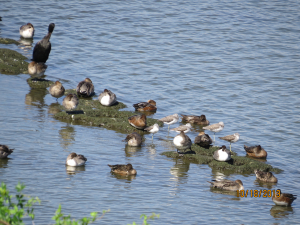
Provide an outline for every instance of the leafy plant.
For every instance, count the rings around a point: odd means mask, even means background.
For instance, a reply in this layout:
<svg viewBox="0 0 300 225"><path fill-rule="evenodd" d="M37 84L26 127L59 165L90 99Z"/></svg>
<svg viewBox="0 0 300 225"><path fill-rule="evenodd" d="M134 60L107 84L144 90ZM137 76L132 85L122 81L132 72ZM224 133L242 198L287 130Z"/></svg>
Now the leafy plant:
<svg viewBox="0 0 300 225"><path fill-rule="evenodd" d="M3 181L1 184L0 191L0 224L13 224L11 225L20 224L24 224L22 220L23 217L28 215L33 221L34 217L34 212L33 214L34 209L31 207L37 202L41 203L38 197L34 198L29 197L31 196L26 196L22 194L22 190L25 188L25 184L18 183L15 188L18 192L15 196L17 203L15 203L12 201L14 197L13 195L9 195L9 189L8 191L6 185ZM28 198L28 200L25 200L24 197Z"/></svg>
<svg viewBox="0 0 300 225"><path fill-rule="evenodd" d="M141 225L150 225L147 221L148 219L152 219L153 221L156 217L159 218L160 216L160 214L151 213L153 214L149 216L148 216L144 214L141 215L140 218L143 218L143 224ZM134 222L131 224L127 224L130 225L138 225Z"/></svg>
<svg viewBox="0 0 300 225"><path fill-rule="evenodd" d="M86 217L83 218L76 221L75 219L71 220L71 216L70 215L66 216L63 216L65 215L61 213L61 206L60 204L58 210L57 208L56 214L51 219L56 221L55 225L86 225L95 221L96 220L101 219L106 213L110 211L110 209L106 210L103 210L103 211L102 215L98 218L97 219L98 213L99 212L93 212L90 214L91 216L90 218Z"/></svg>

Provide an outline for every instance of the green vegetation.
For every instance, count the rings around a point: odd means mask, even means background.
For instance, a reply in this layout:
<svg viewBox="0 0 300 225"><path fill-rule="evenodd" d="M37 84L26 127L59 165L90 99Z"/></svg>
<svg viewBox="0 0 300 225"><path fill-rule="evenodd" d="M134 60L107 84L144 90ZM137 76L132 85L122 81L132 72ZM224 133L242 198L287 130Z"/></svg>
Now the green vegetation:
<svg viewBox="0 0 300 225"><path fill-rule="evenodd" d="M27 58L21 54L13 50L2 48L0 48L0 73L2 74L13 75L17 75L23 73L28 73L28 62L26 62Z"/></svg>
<svg viewBox="0 0 300 225"><path fill-rule="evenodd" d="M25 187L25 185L18 183L15 188L18 192L15 196L17 203L13 203L13 195L9 195L9 190L7 190L6 183L2 182L0 190L0 224L17 224L15 225L23 224L22 219L23 217L28 215L31 219L34 219L34 212L33 214L34 209L31 207L37 202L41 203L40 202L39 198L32 198L29 196L27 196L28 200L25 200L22 191Z"/></svg>
<svg viewBox="0 0 300 225"><path fill-rule="evenodd" d="M34 210L32 207L36 202L41 203L38 197L33 198L29 196L25 196L22 192L26 185L18 183L15 188L18 192L15 196L17 203L14 203L13 200L14 196L9 194L9 189L8 191L6 185L3 181L0 188L0 224L7 225L20 225L24 224L22 219L26 216L29 216L33 220L35 216L34 214ZM61 211L61 206L60 204L55 214L51 219L55 221L55 225L87 225L103 218L106 213L110 211L110 209L103 211L101 216L97 218L99 212L94 212L90 213L91 217L84 217L80 219L76 220L75 219L71 219L71 215L65 216ZM151 217L143 214L141 216L143 219L143 225L151 225L146 221L149 219L154 219L155 217L159 218L159 214L152 213ZM132 225L136 225L135 221ZM29 200L25 200L24 198L25 197Z"/></svg>
<svg viewBox="0 0 300 225"><path fill-rule="evenodd" d="M131 126L128 121L128 117L133 115L140 114L139 112L121 111L119 110L127 107L124 103L120 102L114 105L109 107L101 105L98 99L94 100L91 98L79 98L79 104L75 110L66 112L63 106L60 107L61 112L55 113L54 118L64 122L72 121L75 125L77 123L82 125L97 126L103 127L108 129L112 129L124 133L139 132L137 133L143 134L147 133L146 131L137 129ZM155 119L147 118L147 125L150 126L156 123L160 126L164 126L162 122ZM72 94L76 94L76 89L69 89L65 91L65 95L72 93Z"/></svg>
<svg viewBox="0 0 300 225"><path fill-rule="evenodd" d="M270 165L260 161L248 157L242 156L238 156L234 152L230 161L226 162L221 162L214 160L213 155L214 151L218 150L220 147L215 146L208 149L201 147L194 143L191 148L190 154L185 154L181 156L175 151L169 151L161 153L161 154L171 158L182 158L191 162L198 164L208 164L212 168L220 170L226 170L227 172L249 174L254 173L255 168L261 171L270 171L276 173L280 173L282 170L278 168L275 168Z"/></svg>
<svg viewBox="0 0 300 225"><path fill-rule="evenodd" d="M52 217L52 220L55 220L55 225L86 225L102 218L106 213L110 211L111 210L103 210L102 216L98 218L97 219L98 213L99 212L93 212L90 214L91 216L90 218L86 217L83 218L76 221L75 219L71 220L71 215L65 216L61 213L61 205L59 205L59 207L56 212L55 214L56 215Z"/></svg>
<svg viewBox="0 0 300 225"><path fill-rule="evenodd" d="M160 214L151 213L153 214L149 216L148 216L144 214L141 215L140 218L143 218L143 224L141 225L151 225L146 221L149 219L150 219L154 220L156 217L159 218ZM138 225L134 222L131 224L127 224L130 225Z"/></svg>

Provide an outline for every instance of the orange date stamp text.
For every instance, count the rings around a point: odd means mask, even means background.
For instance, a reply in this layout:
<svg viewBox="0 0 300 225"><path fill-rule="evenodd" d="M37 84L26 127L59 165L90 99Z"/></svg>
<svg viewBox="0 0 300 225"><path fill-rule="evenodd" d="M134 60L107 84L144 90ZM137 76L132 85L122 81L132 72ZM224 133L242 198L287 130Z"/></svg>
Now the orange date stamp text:
<svg viewBox="0 0 300 225"><path fill-rule="evenodd" d="M268 198L275 197L279 198L281 194L280 188L276 190L237 190L237 197L255 197L255 198L259 197Z"/></svg>

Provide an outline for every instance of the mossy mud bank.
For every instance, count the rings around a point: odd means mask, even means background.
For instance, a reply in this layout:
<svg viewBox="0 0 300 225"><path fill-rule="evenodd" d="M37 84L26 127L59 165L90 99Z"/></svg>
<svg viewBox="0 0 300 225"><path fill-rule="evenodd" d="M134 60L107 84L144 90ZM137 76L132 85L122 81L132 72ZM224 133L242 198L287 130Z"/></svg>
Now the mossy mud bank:
<svg viewBox="0 0 300 225"><path fill-rule="evenodd" d="M193 144L190 151L186 154L180 155L175 151L167 151L160 154L174 159L178 158L182 158L183 160L187 160L193 163L200 164L207 164L213 169L229 172L236 173L249 174L254 173L254 170L257 169L263 171L268 171L276 173L282 172L282 170L278 168L275 168L270 165L260 161L243 156L238 156L234 152L230 161L226 162L222 162L216 161L213 157L213 153L221 147L214 146L207 149L203 148L195 144Z"/></svg>
<svg viewBox="0 0 300 225"><path fill-rule="evenodd" d="M138 114L137 112L124 111L120 111L120 110L128 107L121 102L117 102L115 105L108 107L102 106L98 100L93 100L91 96L91 98L79 98L79 104L74 111L65 111L64 107L60 105L59 107L61 111L55 114L53 118L63 121L71 121L78 122L83 125L95 126L102 127L109 129L115 130L119 132L126 133L136 132L142 134L148 133L146 131L140 130L135 128L130 125L128 121L128 117ZM160 126L163 126L163 123L155 119L147 118L147 125L150 126L156 123ZM71 93L75 94L77 91L70 89L72 90L66 90L65 95Z"/></svg>
<svg viewBox="0 0 300 225"><path fill-rule="evenodd" d="M8 49L4 48L0 48L0 72L1 74L12 75L17 75L23 73L28 73L28 62L26 62L27 58L21 54L13 50Z"/></svg>

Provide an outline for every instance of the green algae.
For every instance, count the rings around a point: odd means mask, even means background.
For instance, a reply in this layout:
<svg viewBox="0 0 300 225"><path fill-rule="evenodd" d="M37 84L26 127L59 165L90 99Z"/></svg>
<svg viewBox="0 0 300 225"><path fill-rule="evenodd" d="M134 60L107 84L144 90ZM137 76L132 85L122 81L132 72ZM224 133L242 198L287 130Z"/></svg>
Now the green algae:
<svg viewBox="0 0 300 225"><path fill-rule="evenodd" d="M120 111L120 109L128 108L123 102L118 102L112 106L107 107L100 104L99 100L94 100L91 98L79 98L79 103L75 111L65 111L64 107L60 105L61 112L55 114L53 118L64 121L71 121L79 124L93 126L98 126L118 131L124 133L139 132L137 133L143 134L147 133L146 131L137 129L131 126L128 121L128 117L138 114L128 111ZM163 126L163 123L155 119L147 118L147 125L150 126L156 123L160 126ZM66 90L64 94L76 93L75 88L70 90Z"/></svg>
<svg viewBox="0 0 300 225"><path fill-rule="evenodd" d="M213 152L221 148L216 146L208 149L203 148L195 144L193 144L191 148L190 154L186 154L180 155L175 151L167 151L160 154L172 158L183 158L197 164L208 164L211 168L219 170L223 170L228 172L235 173L249 174L254 173L254 170L257 169L261 171L268 171L276 173L282 172L282 169L275 168L270 165L257 160L242 156L238 156L234 152L230 161L226 162L222 162L216 161L213 157Z"/></svg>
<svg viewBox="0 0 300 225"><path fill-rule="evenodd" d="M40 78L32 77L27 79L27 82L31 88L47 88L51 86L54 82L46 79Z"/></svg>
<svg viewBox="0 0 300 225"><path fill-rule="evenodd" d="M14 44L19 45L19 42L12 39L6 38L0 38L0 44Z"/></svg>
<svg viewBox="0 0 300 225"><path fill-rule="evenodd" d="M13 75L17 75L23 73L28 73L28 62L26 62L27 58L21 54L15 51L9 49L1 48L0 49L0 73L2 74Z"/></svg>

